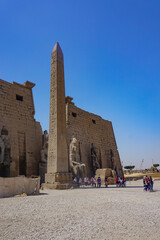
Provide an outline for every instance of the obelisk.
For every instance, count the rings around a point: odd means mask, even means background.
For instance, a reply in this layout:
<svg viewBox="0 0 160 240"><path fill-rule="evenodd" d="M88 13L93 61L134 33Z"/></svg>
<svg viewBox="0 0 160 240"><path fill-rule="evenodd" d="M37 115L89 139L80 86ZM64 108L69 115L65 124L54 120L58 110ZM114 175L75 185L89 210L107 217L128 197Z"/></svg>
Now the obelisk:
<svg viewBox="0 0 160 240"><path fill-rule="evenodd" d="M45 184L50 188L55 188L59 189L68 187L72 177L68 170L68 150L67 146L66 123L66 118L65 95L64 71L63 55L62 51L57 41L54 47L51 56L51 68L50 91L50 107L49 130L48 152L47 173L45 179Z"/></svg>

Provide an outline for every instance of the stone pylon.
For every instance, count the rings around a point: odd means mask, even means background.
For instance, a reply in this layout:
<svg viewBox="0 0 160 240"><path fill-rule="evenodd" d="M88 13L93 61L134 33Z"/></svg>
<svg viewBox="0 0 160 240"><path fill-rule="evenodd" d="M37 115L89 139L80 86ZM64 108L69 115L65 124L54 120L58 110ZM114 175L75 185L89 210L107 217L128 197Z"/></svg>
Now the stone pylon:
<svg viewBox="0 0 160 240"><path fill-rule="evenodd" d="M47 173L45 179L45 186L58 189L65 188L69 188L72 178L71 172L69 174L68 159L67 137L66 132L66 118L65 95L64 71L63 55L62 51L57 41L54 47L51 56L51 70L50 93L50 108L49 131L48 154Z"/></svg>

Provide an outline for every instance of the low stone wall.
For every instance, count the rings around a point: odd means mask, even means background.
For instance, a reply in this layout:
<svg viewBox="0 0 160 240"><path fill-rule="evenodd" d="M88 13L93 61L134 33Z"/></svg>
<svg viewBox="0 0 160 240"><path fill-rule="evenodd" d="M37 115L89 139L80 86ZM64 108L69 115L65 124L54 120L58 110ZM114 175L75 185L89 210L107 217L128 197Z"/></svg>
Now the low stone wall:
<svg viewBox="0 0 160 240"><path fill-rule="evenodd" d="M20 176L16 177L4 178L0 177L0 198L6 197L10 197L24 193L27 195L35 195L39 194L40 182L40 177L34 178L28 178L24 176Z"/></svg>

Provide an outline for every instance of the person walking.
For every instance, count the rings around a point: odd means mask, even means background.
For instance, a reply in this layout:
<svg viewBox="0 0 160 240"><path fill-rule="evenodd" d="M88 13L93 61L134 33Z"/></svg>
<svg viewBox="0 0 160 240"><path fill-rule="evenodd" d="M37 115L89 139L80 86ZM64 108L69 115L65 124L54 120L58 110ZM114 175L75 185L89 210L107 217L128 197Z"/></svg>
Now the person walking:
<svg viewBox="0 0 160 240"><path fill-rule="evenodd" d="M150 177L149 179L150 191L153 191L153 180L151 176Z"/></svg>
<svg viewBox="0 0 160 240"><path fill-rule="evenodd" d="M77 176L77 187L80 187L79 180L79 176Z"/></svg>
<svg viewBox="0 0 160 240"><path fill-rule="evenodd" d="M100 188L101 186L101 180L100 175L97 179L97 187Z"/></svg>
<svg viewBox="0 0 160 240"><path fill-rule="evenodd" d="M116 180L116 187L119 187L119 177L117 175Z"/></svg>
<svg viewBox="0 0 160 240"><path fill-rule="evenodd" d="M86 177L85 176L84 181L85 186L89 185L88 184L88 178Z"/></svg>
<svg viewBox="0 0 160 240"><path fill-rule="evenodd" d="M108 183L107 182L108 178L106 176L105 179L105 187L108 187Z"/></svg>
<svg viewBox="0 0 160 240"><path fill-rule="evenodd" d="M126 187L126 179L127 178L123 177L123 186Z"/></svg>
<svg viewBox="0 0 160 240"><path fill-rule="evenodd" d="M94 176L94 185L96 188L96 178Z"/></svg>
<svg viewBox="0 0 160 240"><path fill-rule="evenodd" d="M83 185L82 184L82 178L80 178L79 181L79 186Z"/></svg>
<svg viewBox="0 0 160 240"><path fill-rule="evenodd" d="M145 178L144 189L145 191L149 190L149 180L146 178L148 177Z"/></svg>
<svg viewBox="0 0 160 240"><path fill-rule="evenodd" d="M122 187L123 186L123 182L122 178L119 178L119 186Z"/></svg>

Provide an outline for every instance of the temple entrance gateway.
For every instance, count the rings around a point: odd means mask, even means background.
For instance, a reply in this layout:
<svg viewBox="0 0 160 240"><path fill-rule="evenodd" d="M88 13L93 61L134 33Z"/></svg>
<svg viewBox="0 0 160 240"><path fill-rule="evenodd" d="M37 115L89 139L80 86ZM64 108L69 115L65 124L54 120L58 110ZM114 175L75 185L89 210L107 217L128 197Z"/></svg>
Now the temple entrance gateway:
<svg viewBox="0 0 160 240"><path fill-rule="evenodd" d="M93 177L96 173L97 169L110 167L112 170L117 169L118 175L123 177L123 172L119 156L113 129L112 124L110 121L102 119L101 117L83 110L75 106L74 102L71 101L74 99L69 96L65 97L64 67L62 50L57 42L53 49L51 56L50 104L49 136L48 145L47 172L45 175L45 183L44 187L57 189L68 188L72 186L73 177Z"/></svg>

